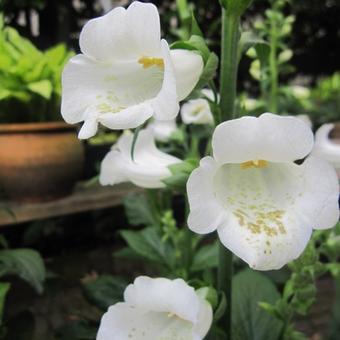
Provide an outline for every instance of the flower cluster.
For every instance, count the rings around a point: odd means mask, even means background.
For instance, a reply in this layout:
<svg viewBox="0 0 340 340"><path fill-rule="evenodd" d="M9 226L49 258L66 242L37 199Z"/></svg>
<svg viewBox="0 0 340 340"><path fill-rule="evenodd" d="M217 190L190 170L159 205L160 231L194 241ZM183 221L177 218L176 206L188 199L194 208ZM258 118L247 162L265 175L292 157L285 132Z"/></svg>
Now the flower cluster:
<svg viewBox="0 0 340 340"><path fill-rule="evenodd" d="M278 269L299 256L305 248L314 229L331 228L339 220L338 197L338 180L334 168L319 157L322 152L328 160L336 162L339 149L325 140L331 128L327 125L317 132L313 153L314 138L311 128L299 118L264 113L259 117L244 117L224 122L216 126L212 136L212 156L204 157L197 168L191 172L187 182L187 194L190 210L187 225L196 234L206 234L217 231L221 243L253 268L259 270ZM135 1L126 9L118 7L99 18L91 20L85 25L80 35L81 53L70 60L63 72L62 115L66 122L73 124L83 122L79 135L82 140L96 135L99 124L114 130L138 129L139 133L135 135L130 131L125 131L102 162L99 180L102 185L112 185L123 182L131 182L143 188L162 188L166 186L164 181L172 174L168 167L181 163L180 159L164 152L157 147L156 141L166 142L178 129L175 119L179 113L184 124L215 126L218 120L210 108L219 101L219 95L206 89L201 92L201 98L193 97L180 107L180 102L188 97L200 79L204 65L202 56L192 49L170 49L167 42L161 39L160 20L156 6ZM181 279L174 279L140 277L125 289L124 302L113 305L102 318L97 340L114 340L143 339L202 340L212 325L212 307L202 295L200 290L196 291ZM200 145L196 140L195 148L198 154Z"/></svg>

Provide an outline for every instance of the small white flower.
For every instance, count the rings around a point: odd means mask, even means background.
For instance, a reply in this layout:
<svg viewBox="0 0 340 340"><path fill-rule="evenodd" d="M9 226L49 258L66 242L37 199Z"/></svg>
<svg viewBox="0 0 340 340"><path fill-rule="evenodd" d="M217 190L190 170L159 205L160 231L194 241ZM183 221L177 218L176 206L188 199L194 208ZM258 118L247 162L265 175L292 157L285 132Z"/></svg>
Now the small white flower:
<svg viewBox="0 0 340 340"><path fill-rule="evenodd" d="M203 98L190 100L183 105L180 112L182 120L185 124L195 124L199 125L204 124L213 124L214 122L213 114L212 114L208 100ZM201 91L205 96L211 100L214 100L214 96L212 91L206 89Z"/></svg>
<svg viewBox="0 0 340 340"><path fill-rule="evenodd" d="M154 120L149 123L147 128L151 130L156 140L162 142L167 142L170 138L170 136L177 130L176 119L166 121Z"/></svg>
<svg viewBox="0 0 340 340"><path fill-rule="evenodd" d="M142 130L138 136L134 151L134 159L131 158L131 150L133 139L133 134L129 131L124 133L113 147L111 151L106 155L102 163L99 180L102 185L112 185L124 182L131 182L138 186L146 188L160 188L165 187L162 180L170 176L171 172L168 168L169 165L181 162L181 160L173 156L167 154L157 149L153 135L150 130Z"/></svg>
<svg viewBox="0 0 340 340"><path fill-rule="evenodd" d="M182 50L176 50L170 51L167 42L160 37L160 21L157 9L153 4L147 4L135 1L126 9L118 7L101 17L89 21L83 28L80 35L80 47L82 53L72 58L64 69L62 79L62 103L61 112L65 121L71 124L84 122L79 134L79 138L89 138L96 134L98 122L111 129L125 129L134 128L142 124L152 116L160 120L171 120L179 113L179 101L187 97L198 81L203 68L203 62L201 56L192 51Z"/></svg>
<svg viewBox="0 0 340 340"><path fill-rule="evenodd" d="M329 133L334 129L334 124L331 123L322 125L316 132L315 135L315 142L313 150L312 155L322 158L331 163L335 168L340 169L340 145L333 142L329 139Z"/></svg>
<svg viewBox="0 0 340 340"><path fill-rule="evenodd" d="M258 118L252 117L245 117L220 124L215 130L212 141L213 157L206 157L201 160L199 167L192 172L187 183L187 188L190 211L188 222L189 228L198 234L206 234L217 230L220 240L225 246L255 269L262 270L278 269L301 254L311 236L312 228L325 229L334 226L339 219L338 198L338 181L334 168L324 161L315 157L308 157L300 166L293 161L306 157L313 147L313 134L310 128L299 119L292 117L281 117L267 112Z"/></svg>
<svg viewBox="0 0 340 340"><path fill-rule="evenodd" d="M209 303L204 299L191 287L186 282L181 279L170 280L165 278L157 278L153 279L148 277L143 276L135 279L134 284L129 285L124 292L124 302L112 305L102 318L99 330L97 336L97 340L167 340L202 340L209 330L212 323L212 309Z"/></svg>

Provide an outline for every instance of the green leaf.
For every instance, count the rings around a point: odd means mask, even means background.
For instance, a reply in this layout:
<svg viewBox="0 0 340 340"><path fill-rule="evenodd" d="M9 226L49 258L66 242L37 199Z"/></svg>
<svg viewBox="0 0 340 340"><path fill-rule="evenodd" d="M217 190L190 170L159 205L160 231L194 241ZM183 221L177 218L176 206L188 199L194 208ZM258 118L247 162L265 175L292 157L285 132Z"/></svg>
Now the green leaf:
<svg viewBox="0 0 340 340"><path fill-rule="evenodd" d="M219 60L216 54L212 52L213 53L210 53L201 75L198 83L195 88L196 89L200 89L206 86L215 76L217 71Z"/></svg>
<svg viewBox="0 0 340 340"><path fill-rule="evenodd" d="M123 301L123 293L128 283L126 280L120 277L116 277L109 275L102 275L95 279L90 281L83 284L83 289L85 297L89 300L89 302L95 305L102 310L106 311L108 307L118 302Z"/></svg>
<svg viewBox="0 0 340 340"><path fill-rule="evenodd" d="M185 41L178 41L174 43L170 46L172 50L173 49L183 49L200 52L199 53L203 59L205 64L206 64L208 60L211 53L205 41L205 39L198 35L192 35L189 40Z"/></svg>
<svg viewBox="0 0 340 340"><path fill-rule="evenodd" d="M144 258L162 265L166 265L171 268L174 264L175 260L175 252L169 244L162 240L162 236L153 227L149 227L140 231L136 231L126 230L121 231L121 235L131 248L137 253L144 257Z"/></svg>
<svg viewBox="0 0 340 340"><path fill-rule="evenodd" d="M259 52L260 54L265 52L267 53L266 58L269 54L269 53L270 47L268 43L254 34L255 33L248 31L244 31L246 32L242 32L239 43L238 52L238 61L242 58L243 54L247 53L249 49L253 48L256 53L256 49L260 49ZM261 57L265 57L263 56L261 55Z"/></svg>
<svg viewBox="0 0 340 340"><path fill-rule="evenodd" d="M225 8L228 14L232 16L237 16L237 17L241 16L250 5L252 1L253 0L220 0L221 5Z"/></svg>
<svg viewBox="0 0 340 340"><path fill-rule="evenodd" d="M28 89L33 92L45 98L46 99L50 99L53 91L52 85L50 81L48 80L47 80L36 81L38 82L29 83L27 86Z"/></svg>
<svg viewBox="0 0 340 340"><path fill-rule="evenodd" d="M204 36L195 17L195 16L193 12L191 15L191 35L198 35L196 36L204 37Z"/></svg>
<svg viewBox="0 0 340 340"><path fill-rule="evenodd" d="M191 268L191 272L195 272L204 270L208 268L213 268L217 267L218 263L218 243L217 241L212 244L202 246L195 254Z"/></svg>
<svg viewBox="0 0 340 340"><path fill-rule="evenodd" d="M185 191L186 189L186 185L188 178L191 173L198 165L198 160L196 159L187 159L180 163L173 164L168 167L171 172L171 176L163 180L163 181L167 186L169 188L174 189L172 190Z"/></svg>
<svg viewBox="0 0 340 340"><path fill-rule="evenodd" d="M8 292L10 288L10 284L8 283L1 282L0 285L0 327L2 324L4 310L5 300Z"/></svg>
<svg viewBox="0 0 340 340"><path fill-rule="evenodd" d="M129 224L136 226L141 225L149 226L152 225L156 225L157 221L153 215L151 208L148 201L146 197L143 193L131 193L124 198L123 203L125 209L125 213L127 217Z"/></svg>
<svg viewBox="0 0 340 340"><path fill-rule="evenodd" d="M16 275L27 282L39 293L43 293L43 284L45 280L46 276L46 272L45 268L44 263L40 255L37 251L30 249L8 249L0 251L0 276L7 275Z"/></svg>
<svg viewBox="0 0 340 340"><path fill-rule="evenodd" d="M234 276L233 280L232 303L232 308L233 312L232 316L233 340L261 340L265 339L278 340L283 324L278 320L264 310L260 308L259 303L262 302L273 304L280 298L280 296L274 284L265 276L257 272L247 269Z"/></svg>

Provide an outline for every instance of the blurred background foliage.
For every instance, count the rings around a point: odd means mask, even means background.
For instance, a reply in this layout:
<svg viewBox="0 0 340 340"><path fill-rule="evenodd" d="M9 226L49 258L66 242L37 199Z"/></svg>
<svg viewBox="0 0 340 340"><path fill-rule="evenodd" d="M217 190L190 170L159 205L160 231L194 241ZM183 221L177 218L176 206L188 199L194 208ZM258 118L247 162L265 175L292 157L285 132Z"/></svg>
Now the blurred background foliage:
<svg viewBox="0 0 340 340"><path fill-rule="evenodd" d="M281 54L277 55L279 62L278 79L279 85L276 110L274 105L263 105L263 100L270 102L272 98L264 98L261 87L266 80L256 81L256 61L251 58L243 58L240 65L239 80L239 90L245 93L247 97L260 98L260 102L256 102L255 108L259 110L271 110L283 114L308 114L312 117L316 127L327 121L335 121L340 119L339 94L339 74L335 74L339 69L340 41L340 27L338 23L340 15L340 2L336 0L329 0L321 2L317 0L281 0L277 1L267 0L255 0L244 17L243 24L247 30L254 30L267 41L271 39L270 31L266 30L266 22L271 20L265 10L271 8L283 17L277 23L284 32L284 20L287 19L290 26L283 37L279 38ZM62 43L75 52L79 52L78 39L81 28L87 20L100 15L114 6L128 4L128 0L14 0L2 0L0 10L5 16L5 23L18 31L20 35L29 39L38 49L45 50L52 47L59 48L59 53L63 47L55 45ZM211 49L215 52L219 53L220 29L220 7L218 1L197 0L190 3ZM184 31L178 28L189 19L176 10L176 0L155 0L151 1L159 7L162 17L163 35L171 42L183 37ZM36 116L35 120L51 120L58 110L55 103L59 101L58 90L46 102L46 94L50 91L45 87L39 95L32 98L35 108L45 106L42 119ZM286 88L282 85L301 85L310 89L307 96L302 96L293 88ZM257 114L256 110L251 112L245 109L244 114ZM63 58L67 59L70 55L65 50ZM20 104L15 110L20 113ZM27 120L31 120L28 113L26 113ZM254 110L254 104L250 108Z"/></svg>

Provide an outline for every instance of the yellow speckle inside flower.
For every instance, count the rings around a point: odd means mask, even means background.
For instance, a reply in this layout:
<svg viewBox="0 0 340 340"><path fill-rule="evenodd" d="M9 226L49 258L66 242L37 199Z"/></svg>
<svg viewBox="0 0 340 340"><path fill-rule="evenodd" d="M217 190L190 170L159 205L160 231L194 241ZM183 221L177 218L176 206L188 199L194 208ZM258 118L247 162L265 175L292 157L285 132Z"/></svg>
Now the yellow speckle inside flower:
<svg viewBox="0 0 340 340"><path fill-rule="evenodd" d="M255 167L256 168L266 168L268 164L269 163L265 160L254 160L250 161L244 162L240 164L241 169L247 169Z"/></svg>
<svg viewBox="0 0 340 340"><path fill-rule="evenodd" d="M164 60L161 58L145 57L141 57L138 61L139 64L143 65L143 68L146 69L150 68L150 67L154 66L158 67L163 70L164 68Z"/></svg>
<svg viewBox="0 0 340 340"><path fill-rule="evenodd" d="M237 218L240 225L242 227L246 226L251 233L255 234L259 234L264 233L266 236L271 237L276 236L280 234L286 234L286 230L282 220L285 213L285 211L281 210L275 210L264 212L261 208L263 207L256 207L256 208L251 217L245 212L240 209L236 209L233 213L236 218Z"/></svg>

